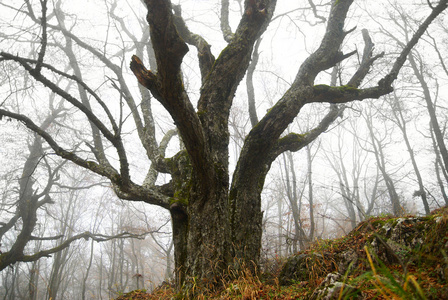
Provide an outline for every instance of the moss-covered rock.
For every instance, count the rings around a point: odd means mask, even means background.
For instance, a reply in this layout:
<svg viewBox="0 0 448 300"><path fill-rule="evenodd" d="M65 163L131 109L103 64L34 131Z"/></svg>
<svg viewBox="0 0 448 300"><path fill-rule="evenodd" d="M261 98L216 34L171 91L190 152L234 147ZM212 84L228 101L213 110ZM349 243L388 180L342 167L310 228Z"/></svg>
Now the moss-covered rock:
<svg viewBox="0 0 448 300"><path fill-rule="evenodd" d="M442 286L448 285L448 207L434 211L430 216L418 217L413 216L396 218L391 216L387 216L371 218L361 223L346 236L336 240L320 241L311 246L311 248L301 252L288 259L280 272L279 281L281 285L289 285L301 281L308 281L312 287L313 281L318 283L330 273L338 274L345 278L353 278L372 271L372 263L367 259L366 251L368 251L373 260L373 265L389 267L394 270L408 269L410 268L419 269L423 267L423 272L429 268L438 274L437 279ZM334 299L326 297L330 294L328 283L325 287L321 286L317 289L323 289L327 291L314 295L312 299ZM334 287L341 286L342 282L350 283L349 279L331 286Z"/></svg>
<svg viewBox="0 0 448 300"><path fill-rule="evenodd" d="M307 253L299 254L288 259L283 267L279 276L279 281L281 285L289 285L299 281L314 281L318 278L324 276L330 272L334 271L336 268L335 264L328 253L314 253Z"/></svg>

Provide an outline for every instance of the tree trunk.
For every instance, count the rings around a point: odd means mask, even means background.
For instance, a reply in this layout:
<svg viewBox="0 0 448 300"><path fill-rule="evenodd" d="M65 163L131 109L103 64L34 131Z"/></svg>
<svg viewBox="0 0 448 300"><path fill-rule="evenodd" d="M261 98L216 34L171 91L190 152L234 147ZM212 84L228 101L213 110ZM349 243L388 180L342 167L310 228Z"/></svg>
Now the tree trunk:
<svg viewBox="0 0 448 300"><path fill-rule="evenodd" d="M48 287L48 299L56 299L57 295L58 295L59 285L61 281L61 270L62 266L64 263L62 257L62 252L57 252L54 259L50 278L50 283Z"/></svg>
<svg viewBox="0 0 448 300"><path fill-rule="evenodd" d="M277 238L276 253L278 257L282 257L283 255L283 250L282 252L283 244L283 229L282 231L283 225L283 220L282 201L282 197L278 197L277 202L277 216L278 220L277 229Z"/></svg>
<svg viewBox="0 0 448 300"><path fill-rule="evenodd" d="M172 171L172 179L176 188L170 206L170 211L172 222L175 269L177 284L181 285L196 278L201 278L204 284L216 284L215 279L221 276L229 263L228 259L229 255L229 231L226 208L228 196L226 187L215 185L219 178L211 178L206 181L200 180L193 174L188 155L184 150L171 159L169 164Z"/></svg>
<svg viewBox="0 0 448 300"><path fill-rule="evenodd" d="M416 196L420 196L422 200L424 207L426 216L430 214L430 210L426 195L426 191L424 186L422 177L416 161L415 155L408 137L407 128L407 122L403 114L403 108L398 97L394 94L391 99L391 107L395 120L395 122L399 128L403 135L403 139L404 139L407 150L410 156L411 162L414 169L415 174L417 178L417 182L419 187L419 189L413 193Z"/></svg>
<svg viewBox="0 0 448 300"><path fill-rule="evenodd" d="M39 278L38 274L40 270L39 269L39 265L40 265L38 261L34 261L31 265L29 273L28 290L28 294L29 300L35 300L37 299Z"/></svg>
<svg viewBox="0 0 448 300"><path fill-rule="evenodd" d="M434 136L432 125L431 124L430 128L432 144L435 154L436 157L434 162L436 174L437 179L440 190L445 202L445 205L448 205L448 196L445 190L445 186L448 181L448 175L441 160L440 155L439 148L438 148L436 140ZM443 179L442 177L443 174Z"/></svg>
<svg viewBox="0 0 448 300"><path fill-rule="evenodd" d="M432 102L431 95L430 91L425 79L424 80L423 74L418 70L420 69L416 62L413 54L411 53L408 58L414 73L419 81L421 86L423 90L424 97L429 115L430 115L431 124L438 147L440 152L441 160L443 163L445 170L448 170L448 151L445 142L444 135L439 125L437 117L434 103Z"/></svg>
<svg viewBox="0 0 448 300"><path fill-rule="evenodd" d="M226 214L223 208L227 198L221 197L209 198L205 204L198 200L205 196L192 192L190 197L195 196L195 199L189 198L189 204L187 209L183 204L173 203L170 209L172 220L174 251L175 268L177 283L181 285L194 279L199 278L203 280L202 284L217 284L216 279L222 276L228 265L230 264L228 252L230 248L228 244L229 231L227 224Z"/></svg>
<svg viewBox="0 0 448 300"><path fill-rule="evenodd" d="M294 163L293 157L291 152L287 152L286 154L283 154L283 158L286 181L286 188L287 196L291 209L293 218L294 230L294 236L292 241L293 251L294 253L298 251L297 247L297 243L299 243L301 249L304 249L308 243L308 238L302 227L302 222L300 217L301 213L302 202L303 192L299 197L297 194L298 189ZM292 179L289 178L290 172Z"/></svg>
<svg viewBox="0 0 448 300"><path fill-rule="evenodd" d="M377 163L377 167L378 167L383 177L389 196L392 205L392 209L393 215L398 216L403 215L403 210L400 204L399 197L396 191L394 182L388 173L386 169L386 165L385 156L383 152L383 147L380 140L374 134L372 118L370 113L365 119L367 124L375 158Z"/></svg>
<svg viewBox="0 0 448 300"><path fill-rule="evenodd" d="M89 260L85 273L83 271L83 275L81 283L81 296L82 300L85 300L86 298L87 281L89 276L93 260L94 254L94 242L92 239L90 246L90 255Z"/></svg>
<svg viewBox="0 0 448 300"><path fill-rule="evenodd" d="M309 241L313 241L314 240L315 232L314 209L313 191L312 170L312 162L313 160L310 149L310 148L309 144L306 148L307 154L308 172L307 177L308 175L308 183L309 205L310 227L309 238L308 236Z"/></svg>

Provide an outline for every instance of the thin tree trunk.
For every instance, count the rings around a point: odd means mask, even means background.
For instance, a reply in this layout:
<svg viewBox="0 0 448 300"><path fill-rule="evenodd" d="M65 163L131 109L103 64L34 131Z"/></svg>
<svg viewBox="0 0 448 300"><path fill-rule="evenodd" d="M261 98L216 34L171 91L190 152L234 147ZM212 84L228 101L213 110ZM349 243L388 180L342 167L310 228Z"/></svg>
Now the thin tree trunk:
<svg viewBox="0 0 448 300"><path fill-rule="evenodd" d="M58 291L60 280L60 270L62 262L62 252L57 252L54 257L52 270L51 273L50 279L50 283L48 287L48 298L51 299L56 299L56 298Z"/></svg>
<svg viewBox="0 0 448 300"><path fill-rule="evenodd" d="M283 234L282 230L283 222L282 201L282 197L278 197L277 202L277 215L278 219L277 223L277 240L276 251L278 256L282 258L283 253L282 249L283 245Z"/></svg>
<svg viewBox="0 0 448 300"><path fill-rule="evenodd" d="M310 149L310 145L307 145L306 150L307 154L308 168L308 199L309 203L310 229L309 235L308 237L309 241L313 241L314 237L315 226L314 215L314 209L313 190L312 169L312 158Z"/></svg>
<svg viewBox="0 0 448 300"><path fill-rule="evenodd" d="M99 282L98 291L100 299L102 300L103 298L102 294L103 294L102 288L103 284L103 255L101 251L100 250L100 255L99 276Z"/></svg>
<svg viewBox="0 0 448 300"><path fill-rule="evenodd" d="M426 195L426 191L423 182L415 157L415 155L409 140L407 132L406 121L403 115L401 104L398 98L394 93L393 98L394 103L391 103L391 106L395 121L402 133L406 146L408 152L410 156L411 162L418 182L419 190L413 193L421 197L424 207L426 215L430 215L430 210Z"/></svg>
<svg viewBox="0 0 448 300"><path fill-rule="evenodd" d="M82 280L82 300L84 300L86 299L86 295L87 280L89 276L90 270L92 265L94 253L93 254L94 246L94 242L92 239L91 244L90 251L90 255L89 262Z"/></svg>
<svg viewBox="0 0 448 300"><path fill-rule="evenodd" d="M448 196L445 190L445 185L448 181L448 174L445 169L440 157L440 153L437 144L432 127L432 124L430 127L431 138L434 151L436 157L434 162L437 179L440 190L443 197L445 201L445 204L448 205ZM443 180L441 174L441 172L443 176Z"/></svg>
<svg viewBox="0 0 448 300"><path fill-rule="evenodd" d="M28 288L29 300L37 300L39 290L38 289L39 281L39 277L38 275L40 271L40 261L36 261L32 262L31 267L29 272L30 274ZM40 242L38 247L35 248L40 248Z"/></svg>
<svg viewBox="0 0 448 300"><path fill-rule="evenodd" d="M164 250L166 255L167 264L165 273L164 277L165 281L167 281L171 280L173 274L172 265L172 257L171 253L173 248L173 242L172 240L168 248L169 249Z"/></svg>
<svg viewBox="0 0 448 300"><path fill-rule="evenodd" d="M431 123L436 141L440 152L441 157L445 170L448 170L448 151L445 142L444 136L438 122L435 108L431 98L431 94L429 88L423 75L420 71L420 69L416 62L413 54L411 53L408 57L409 61L414 72L423 90L424 97L429 115L430 117Z"/></svg>
<svg viewBox="0 0 448 300"><path fill-rule="evenodd" d="M301 215L301 210L303 194L298 195L297 192L298 191L297 182L293 157L291 152L287 152L287 153L283 155L284 163L284 167L286 179L286 187L287 197L289 201L292 213L295 231L294 229L293 250L297 252L296 244L298 241L301 249L305 249L309 243L309 239L306 233L304 232L300 215Z"/></svg>
<svg viewBox="0 0 448 300"><path fill-rule="evenodd" d="M377 164L377 168L378 167L383 177L389 196L392 206L392 211L395 216L399 216L403 214L403 211L400 204L398 195L396 191L394 182L389 175L386 170L386 166L385 159L381 143L375 136L373 129L372 116L369 114L365 119L369 130L369 134Z"/></svg>

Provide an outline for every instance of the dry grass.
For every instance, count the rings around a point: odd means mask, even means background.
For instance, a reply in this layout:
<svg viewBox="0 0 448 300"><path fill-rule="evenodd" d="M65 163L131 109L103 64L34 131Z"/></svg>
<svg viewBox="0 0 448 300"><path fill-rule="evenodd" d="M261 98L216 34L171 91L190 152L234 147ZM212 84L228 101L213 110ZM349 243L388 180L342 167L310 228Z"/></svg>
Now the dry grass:
<svg viewBox="0 0 448 300"><path fill-rule="evenodd" d="M347 236L339 239L328 241L322 241L312 246L307 252L327 253L326 257L331 260L339 253L345 249L355 249L361 258L358 263L349 273L344 275L344 283L355 287L358 293L350 299L447 299L448 291L448 220L448 208L436 210L431 216L425 219L431 226L424 238L422 246L417 249L411 249L411 254L409 259L393 265L385 265L366 245L371 237L375 235L381 224L392 218L388 217L373 218L361 224ZM141 291L135 291L117 298L117 300L132 299L237 299L305 299L310 296L314 289L326 277L319 272L314 272L314 276L307 281L296 282L289 286L280 286L277 275L270 273L257 276L248 271L243 271L239 274L232 274L235 279L222 281L217 288L210 289L194 286L179 293L169 286L157 288L152 294ZM312 270L322 270L322 263L317 261L316 265L307 266Z"/></svg>

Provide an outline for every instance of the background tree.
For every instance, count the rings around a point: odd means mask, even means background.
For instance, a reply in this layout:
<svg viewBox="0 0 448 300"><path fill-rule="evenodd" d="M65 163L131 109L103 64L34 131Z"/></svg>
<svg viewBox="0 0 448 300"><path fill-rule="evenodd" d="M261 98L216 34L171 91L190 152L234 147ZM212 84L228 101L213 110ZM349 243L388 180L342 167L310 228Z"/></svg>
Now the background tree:
<svg viewBox="0 0 448 300"><path fill-rule="evenodd" d="M433 36L436 31L443 35L444 31L443 21L434 32L427 32L426 44L430 47L424 47L429 51L411 51L408 64L410 69L403 77L403 81L417 88L415 92L405 86L400 88L398 96L398 91L393 94L391 99L391 113L395 120L394 122L403 134L403 138L412 163L418 187L414 189L414 195L421 198L426 214L429 214L430 198L436 199L425 186L422 172L418 167L416 156L418 150L414 151L415 146L411 146L410 138L411 134L407 128L408 120L417 120L427 116L430 127L417 128L420 134L417 140L434 138L433 148L436 158L436 165L437 181L439 185L442 197L446 200L446 194L444 197L444 187L447 183L440 181L439 165L444 161L442 153L446 153L445 133L442 125L445 121L444 115L436 112L438 106L443 109L437 102L446 100L441 95L441 88L439 83L447 74L445 66L445 59L437 46L438 42ZM395 4L388 17L399 30L393 32L381 25L380 30L392 41L398 44L403 48L410 38L409 31L418 26L418 21L398 4ZM425 103L426 112L421 110L421 102ZM430 57L438 58L434 60L427 59ZM410 113L411 107L414 113ZM422 127L419 123L416 127ZM435 76L436 72L440 75ZM426 185L431 184L427 181Z"/></svg>
<svg viewBox="0 0 448 300"><path fill-rule="evenodd" d="M427 215L430 213L430 209L429 204L427 198L427 193L424 185L422 176L416 160L415 152L409 138L407 126L409 121L409 117L405 119L406 110L395 92L388 99L390 104L392 113L393 121L400 130L403 136L403 139L406 145L414 171L417 180L418 188L414 193L414 195L420 197L424 206L425 212Z"/></svg>
<svg viewBox="0 0 448 300"><path fill-rule="evenodd" d="M392 178L393 171L388 170L388 160L386 157L385 151L386 145L392 142L391 138L391 134L387 133L390 129L386 127L388 126L383 124L383 134L381 137L373 122L373 116L371 111L367 111L364 117L368 129L370 142L371 150L375 157L376 163L382 177L387 190L391 205L392 209L392 214L396 216L404 215L405 210L400 202L400 198L397 191L395 182Z"/></svg>
<svg viewBox="0 0 448 300"><path fill-rule="evenodd" d="M42 138L36 135L29 146L29 153L25 161L19 181L18 192L16 196L8 195L0 208L3 211L2 216L3 219L0 227L0 238L3 242L0 257L0 271L19 261L26 262L31 262L55 253L60 258L62 254L61 251L68 247L71 243L82 238L87 239L91 238L98 241L105 239L89 232L87 232L75 235L66 233L69 224L65 223L71 218L64 218L62 222L64 227L57 235L51 236L35 236L32 232L37 232L36 227L38 223L38 210L47 205L54 203L53 197L51 193L54 186L60 178L59 171L65 162L59 163L53 166L44 153ZM30 254L26 253L26 247L31 241L42 240L58 240L64 237L65 239L56 246L41 250ZM40 127L43 130L47 130L53 122L60 118L63 110L60 108L53 111L51 115L46 118ZM37 183L42 184L42 182L37 182L37 177L44 177L46 181L41 189L35 187ZM120 237L132 236L127 233L121 233ZM39 164L44 164L44 170L40 170ZM61 263L58 263L54 268L59 268ZM9 243L5 242L12 238L15 238ZM15 213L10 213L11 209L15 209ZM47 171L47 176L40 171ZM75 211L69 210L71 214ZM115 237L105 237L110 239Z"/></svg>

